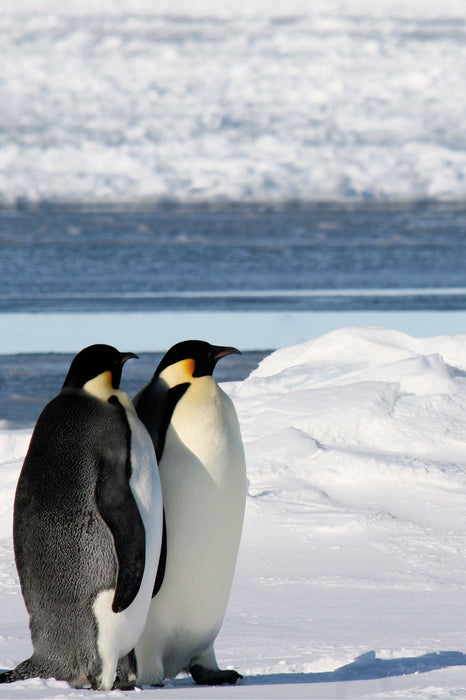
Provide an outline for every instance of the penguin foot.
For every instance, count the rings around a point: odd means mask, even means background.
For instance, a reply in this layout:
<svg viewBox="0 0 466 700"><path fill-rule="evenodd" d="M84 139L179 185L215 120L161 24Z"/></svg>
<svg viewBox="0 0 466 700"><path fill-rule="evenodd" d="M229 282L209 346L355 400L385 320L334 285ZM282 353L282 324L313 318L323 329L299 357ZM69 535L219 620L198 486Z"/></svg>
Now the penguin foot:
<svg viewBox="0 0 466 700"><path fill-rule="evenodd" d="M136 682L135 681L125 680L120 681L117 677L113 686L112 690L117 690L115 689L127 691L135 690L136 686Z"/></svg>
<svg viewBox="0 0 466 700"><path fill-rule="evenodd" d="M137 676L137 662L134 648L125 656L120 659L117 666L115 682L113 688L113 689L126 690L134 690L136 686Z"/></svg>
<svg viewBox="0 0 466 700"><path fill-rule="evenodd" d="M233 670L210 670L198 664L192 666L189 670L195 683L201 685L222 685L226 684L233 685L244 676Z"/></svg>

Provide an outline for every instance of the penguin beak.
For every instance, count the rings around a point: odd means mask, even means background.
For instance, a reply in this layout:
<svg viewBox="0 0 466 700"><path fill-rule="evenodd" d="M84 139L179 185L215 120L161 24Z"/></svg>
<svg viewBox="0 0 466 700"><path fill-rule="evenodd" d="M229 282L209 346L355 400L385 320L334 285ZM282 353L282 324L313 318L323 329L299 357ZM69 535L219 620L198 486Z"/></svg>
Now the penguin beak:
<svg viewBox="0 0 466 700"><path fill-rule="evenodd" d="M233 347L217 347L216 350L214 357L215 362L216 362L223 357L224 357L230 354L243 354L237 348Z"/></svg>
<svg viewBox="0 0 466 700"><path fill-rule="evenodd" d="M121 353L120 357L121 365L122 366L127 360L132 359L139 359L139 357L137 354L130 352L126 353Z"/></svg>
<svg viewBox="0 0 466 700"><path fill-rule="evenodd" d="M120 362L119 366L116 366L112 372L112 385L114 389L118 389L120 385L123 365L124 365L126 361L133 358L138 359L138 355L134 353L129 352L127 353L120 353Z"/></svg>

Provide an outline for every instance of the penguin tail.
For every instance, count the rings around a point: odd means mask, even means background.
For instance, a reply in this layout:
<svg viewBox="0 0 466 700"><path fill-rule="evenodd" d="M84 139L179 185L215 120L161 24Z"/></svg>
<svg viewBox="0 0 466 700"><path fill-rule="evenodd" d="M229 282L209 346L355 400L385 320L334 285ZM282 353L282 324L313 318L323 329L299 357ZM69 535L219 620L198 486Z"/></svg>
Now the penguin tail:
<svg viewBox="0 0 466 700"><path fill-rule="evenodd" d="M0 684L6 683L10 683L15 681L18 680L18 679L15 673L15 670L10 670L0 673Z"/></svg>
<svg viewBox="0 0 466 700"><path fill-rule="evenodd" d="M48 677L49 674L44 674L44 669L40 667L34 657L31 657L20 663L16 668L0 673L0 684L11 683L20 680L24 680L37 677Z"/></svg>

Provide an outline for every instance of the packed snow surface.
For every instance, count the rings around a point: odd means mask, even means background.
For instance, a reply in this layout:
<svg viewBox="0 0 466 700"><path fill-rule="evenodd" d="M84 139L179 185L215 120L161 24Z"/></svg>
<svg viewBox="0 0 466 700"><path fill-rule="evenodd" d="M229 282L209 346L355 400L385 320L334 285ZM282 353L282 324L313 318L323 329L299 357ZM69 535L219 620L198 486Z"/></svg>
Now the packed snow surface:
<svg viewBox="0 0 466 700"><path fill-rule="evenodd" d="M466 67L466 3L462 0L295 0L272 2L268 0L157 0L112 1L2 0L0 19L1 72L0 83L0 203L13 205L22 201L135 202L270 202L372 199L389 200L435 199L460 201L465 196L466 160L464 75Z"/></svg>
<svg viewBox="0 0 466 700"><path fill-rule="evenodd" d="M250 482L245 526L238 565L226 619L216 646L221 665L238 669L246 678L233 688L200 689L183 677L167 684L164 689L143 688L143 697L203 698L441 698L466 697L466 357L466 335L417 339L393 330L367 327L341 329L301 345L285 348L268 355L246 381L223 385L237 407L244 438ZM31 653L26 615L15 570L11 539L13 491L32 430L4 430L0 434L0 666L8 669ZM35 679L0 687L0 698L86 698L90 691L75 691L62 682ZM131 693L116 691L99 697L134 697Z"/></svg>

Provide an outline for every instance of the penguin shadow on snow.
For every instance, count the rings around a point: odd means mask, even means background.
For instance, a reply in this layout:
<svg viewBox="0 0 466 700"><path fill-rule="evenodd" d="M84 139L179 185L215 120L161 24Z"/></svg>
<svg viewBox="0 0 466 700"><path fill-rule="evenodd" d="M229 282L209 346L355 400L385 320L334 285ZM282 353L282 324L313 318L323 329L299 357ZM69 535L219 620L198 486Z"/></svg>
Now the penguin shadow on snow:
<svg viewBox="0 0 466 700"><path fill-rule="evenodd" d="M342 682L372 680L429 672L455 666L466 666L466 654L456 651L444 651L427 653L417 657L404 657L396 659L377 659L375 651L369 651L358 657L353 662L328 672L304 673L284 673L247 676L238 681L238 685L249 685L253 686L268 685L289 685L296 684ZM191 678L185 677L163 683L170 688L191 686L193 682ZM0 673L5 670L0 669Z"/></svg>
<svg viewBox="0 0 466 700"><path fill-rule="evenodd" d="M305 673L284 673L245 677L240 683L248 685L273 685L359 681L380 679L433 671L455 666L466 666L466 654L456 651L444 651L427 653L417 657L405 657L393 659L377 659L375 651L369 651L358 657L352 662L329 672Z"/></svg>

